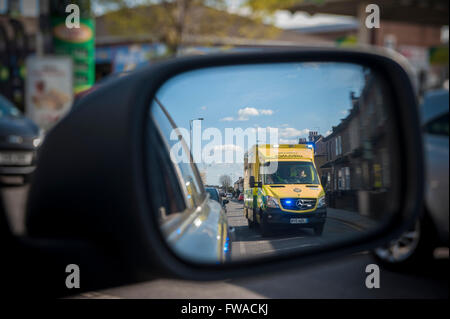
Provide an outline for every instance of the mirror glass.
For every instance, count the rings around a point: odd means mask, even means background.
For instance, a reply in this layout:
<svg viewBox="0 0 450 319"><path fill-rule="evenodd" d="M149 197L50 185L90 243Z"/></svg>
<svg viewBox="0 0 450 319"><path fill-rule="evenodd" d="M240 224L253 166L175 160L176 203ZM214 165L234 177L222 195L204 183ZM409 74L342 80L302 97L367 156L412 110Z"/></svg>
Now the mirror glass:
<svg viewBox="0 0 450 319"><path fill-rule="evenodd" d="M283 254L289 254L358 239L374 231L392 216L396 205L395 184L397 171L395 165L396 137L391 115L393 99L386 81L372 69L358 64L329 62L313 63L292 63L253 64L205 68L180 74L167 81L156 94L150 108L150 120L156 124L161 144L159 168L163 182L156 185L160 192L156 201L161 230L171 248L182 258L199 263L223 263Z"/></svg>

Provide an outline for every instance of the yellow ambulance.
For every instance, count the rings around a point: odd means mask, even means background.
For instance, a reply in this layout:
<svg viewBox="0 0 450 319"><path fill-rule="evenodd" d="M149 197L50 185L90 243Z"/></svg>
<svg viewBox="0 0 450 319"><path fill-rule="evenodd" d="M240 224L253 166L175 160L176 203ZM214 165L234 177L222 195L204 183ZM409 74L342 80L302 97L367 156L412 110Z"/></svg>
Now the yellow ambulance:
<svg viewBox="0 0 450 319"><path fill-rule="evenodd" d="M258 223L263 236L269 235L272 229L277 226L290 226L312 228L317 236L322 235L327 214L324 190L319 179L314 161L314 151L312 145L304 144L286 144L274 145L265 144L253 146L244 156L244 215L247 219L249 227L253 228Z"/></svg>

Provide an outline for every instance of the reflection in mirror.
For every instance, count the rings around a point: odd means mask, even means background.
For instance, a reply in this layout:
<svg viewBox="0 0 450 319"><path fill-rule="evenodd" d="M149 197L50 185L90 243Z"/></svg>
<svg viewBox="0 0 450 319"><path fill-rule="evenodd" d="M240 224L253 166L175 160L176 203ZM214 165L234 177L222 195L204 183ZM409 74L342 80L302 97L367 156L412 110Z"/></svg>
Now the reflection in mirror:
<svg viewBox="0 0 450 319"><path fill-rule="evenodd" d="M161 229L167 241L176 254L189 261L201 263L221 263L308 250L357 238L375 230L392 215L395 199L393 192L396 172L394 166L395 137L391 129L390 105L393 101L384 80L372 70L361 65L342 63L278 63L207 68L181 74L170 79L159 89L151 106L151 119L156 123L166 154L161 174L165 180L159 205Z"/></svg>

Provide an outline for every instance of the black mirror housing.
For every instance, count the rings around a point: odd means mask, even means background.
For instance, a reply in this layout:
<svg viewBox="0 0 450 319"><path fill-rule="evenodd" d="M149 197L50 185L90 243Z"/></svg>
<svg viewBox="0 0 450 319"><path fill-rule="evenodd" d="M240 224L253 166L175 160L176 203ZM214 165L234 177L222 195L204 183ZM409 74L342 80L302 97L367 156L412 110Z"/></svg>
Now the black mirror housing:
<svg viewBox="0 0 450 319"><path fill-rule="evenodd" d="M200 280L213 280L290 268L313 261L373 248L393 238L412 224L422 208L423 190L423 155L416 95L406 66L399 56L376 53L378 49L362 50L319 48L266 52L241 53L180 58L146 67L126 77L115 80L80 100L69 115L50 131L41 149L41 155L28 199L26 222L29 237L45 239L66 256L80 256L84 253L80 250L68 251L63 243L68 240L91 245L112 259L126 270L121 282L132 283L154 278L155 271L166 276ZM170 249L161 233L157 217L153 203L154 185L148 179L158 159L155 152L147 152L149 145L156 145L157 128L152 123L148 124L149 106L159 88L170 78L181 73L207 67L286 62L325 62L356 63L370 67L380 72L388 82L394 98L395 134L401 146L393 156L400 165L396 165L401 182L395 192L395 214L383 227L356 241L351 241L281 257L272 256L267 258L205 267L183 261ZM83 279L89 289L102 288L107 280L98 280L102 275L96 272L91 279L86 271ZM262 183L250 179L250 185L262 188ZM88 281L104 283L95 287L87 285ZM158 186L163 185L163 181L154 181Z"/></svg>

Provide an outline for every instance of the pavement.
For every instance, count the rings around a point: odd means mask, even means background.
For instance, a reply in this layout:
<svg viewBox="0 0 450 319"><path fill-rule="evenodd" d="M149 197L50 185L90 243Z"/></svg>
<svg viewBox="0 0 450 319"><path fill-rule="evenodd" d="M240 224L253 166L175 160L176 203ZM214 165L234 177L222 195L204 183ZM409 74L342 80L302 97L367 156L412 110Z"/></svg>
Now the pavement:
<svg viewBox="0 0 450 319"><path fill-rule="evenodd" d="M351 226L361 231L373 229L377 226L377 221L365 216L361 215L356 212L340 209L332 208L327 208L327 215L329 219L332 219Z"/></svg>
<svg viewBox="0 0 450 319"><path fill-rule="evenodd" d="M397 273L381 268L379 289L368 289L365 285L366 276L365 267L375 261L367 252L356 254L281 272L275 270L264 275L209 282L202 282L162 278L137 284L91 292L73 296L75 298L104 299L127 298L161 298L165 299L178 298L184 299L211 298L241 299L258 298L439 298L448 299L448 249L443 248L439 259L435 259L427 268L413 273ZM260 254L267 250L271 253L276 253L287 247L293 247L305 241L312 242L321 241L308 230L281 235L275 234L268 238L260 238L257 230L249 230L243 226L241 204L232 202L228 207L229 222L243 227L236 230L239 240L234 243L245 246L245 253ZM6 207L14 232L24 234L24 209L28 187L19 187L3 188L1 192L4 197ZM325 238L345 234L353 235L361 231L350 224L346 225L336 221L327 223L324 233ZM242 251L237 250L237 254L242 256ZM286 235L287 240L280 240Z"/></svg>

